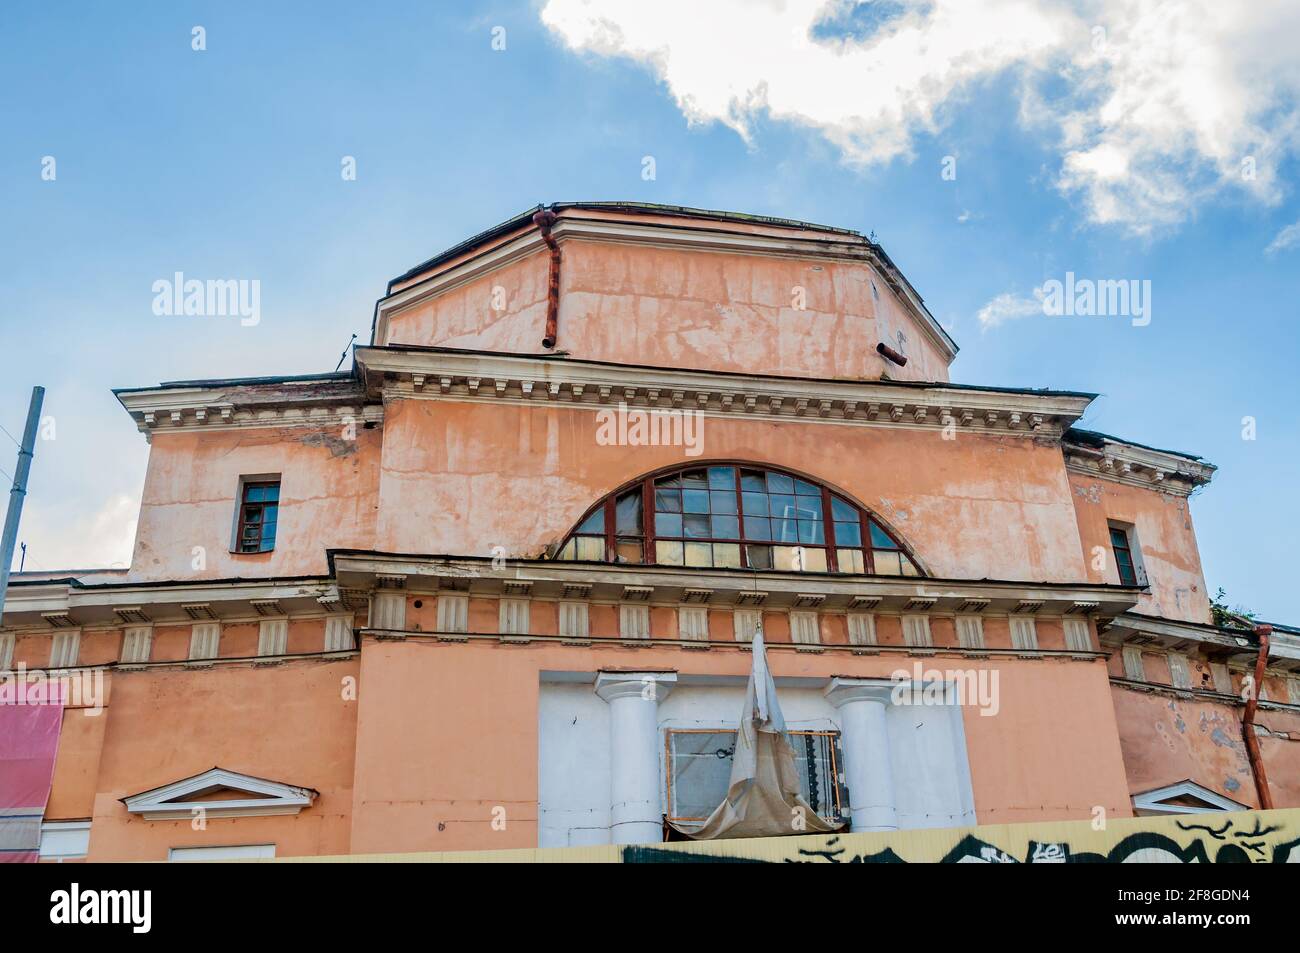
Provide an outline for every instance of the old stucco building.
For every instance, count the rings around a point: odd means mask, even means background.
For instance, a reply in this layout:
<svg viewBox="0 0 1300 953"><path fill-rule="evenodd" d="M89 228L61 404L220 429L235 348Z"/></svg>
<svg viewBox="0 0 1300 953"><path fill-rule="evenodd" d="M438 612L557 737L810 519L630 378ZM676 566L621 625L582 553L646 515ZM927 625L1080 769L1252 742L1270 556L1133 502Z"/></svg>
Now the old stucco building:
<svg viewBox="0 0 1300 953"><path fill-rule="evenodd" d="M391 281L350 371L309 377L178 382L116 393L152 448L130 570L15 576L0 633L0 669L65 669L103 691L70 698L41 757L54 763L39 816L43 857L93 860L258 855L279 856L656 842L715 805L759 622L814 808L861 831L1043 821L1258 806L1260 796L1242 733L1242 683L1257 662L1254 636L1213 626L1188 499L1214 475L1207 461L1075 428L1093 394L949 384L956 346L881 248L855 232L759 217L595 202L533 210L466 241ZM1300 807L1300 638L1279 626L1268 657L1256 734L1275 806ZM920 684L964 679L971 692L910 705L892 690L900 670Z"/></svg>

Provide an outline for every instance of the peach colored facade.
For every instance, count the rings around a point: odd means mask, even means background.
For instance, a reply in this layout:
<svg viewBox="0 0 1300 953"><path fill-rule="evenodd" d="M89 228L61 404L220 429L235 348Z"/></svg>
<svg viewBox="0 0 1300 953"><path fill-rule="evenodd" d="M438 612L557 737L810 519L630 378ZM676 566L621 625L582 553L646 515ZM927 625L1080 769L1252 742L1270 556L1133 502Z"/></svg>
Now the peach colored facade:
<svg viewBox="0 0 1300 953"><path fill-rule="evenodd" d="M1259 804L1242 734L1242 680L1256 659L1251 637L1213 627L1188 498L1213 476L1209 463L1074 428L1093 394L951 385L947 369L957 349L880 247L851 232L766 219L677 209L592 204L555 207L557 344L545 349L551 257L531 211L394 280L376 310L374 335L348 372L302 379L196 381L117 393L151 446L132 567L123 572L15 577L4 611L0 667L101 678L97 701L65 710L44 825L85 845L43 852L46 859L159 860L189 848L273 849L277 856L515 848L642 841L673 809L671 732L715 724L750 668L744 612L759 612L774 674L798 722L836 734L850 781L841 808L855 831L1063 820L1157 812L1149 797L1189 798L1208 809ZM741 566L670 564L645 528L637 561L571 560L561 550L572 532L611 493L652 501L674 472L733 472L799 478L893 538L863 573L823 571L814 539L811 569L762 569L747 542ZM1278 628L1256 729L1276 808L1300 806L1300 636ZM886 727L900 705L871 692L918 671L959 672L995 689L995 702L928 714L917 741ZM261 483L278 483L278 523L268 552L239 552L248 516L239 494ZM665 686L643 735L608 686L641 677ZM618 746L638 745L650 782L620 774ZM656 419L673 439L638 441L627 420ZM911 558L915 575L882 570L894 545ZM851 705L870 704L880 733L866 738ZM1134 577L1125 578L1114 533L1131 549ZM621 553L611 524L598 546Z"/></svg>

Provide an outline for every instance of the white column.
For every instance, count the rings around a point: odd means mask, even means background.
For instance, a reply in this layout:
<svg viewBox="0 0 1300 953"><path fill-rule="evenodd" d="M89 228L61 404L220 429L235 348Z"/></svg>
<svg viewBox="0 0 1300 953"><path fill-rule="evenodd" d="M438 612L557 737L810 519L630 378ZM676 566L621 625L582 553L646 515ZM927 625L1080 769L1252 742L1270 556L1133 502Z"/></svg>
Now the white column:
<svg viewBox="0 0 1300 953"><path fill-rule="evenodd" d="M595 691L610 706L611 828L611 842L617 844L657 843L662 841L662 812L659 785L659 744L657 704L669 694L676 680L674 673L600 672L596 678Z"/></svg>
<svg viewBox="0 0 1300 953"><path fill-rule="evenodd" d="M898 825L885 710L891 702L892 681L833 677L824 693L827 700L839 710L843 733L844 768L849 789L851 821L853 832L898 830Z"/></svg>

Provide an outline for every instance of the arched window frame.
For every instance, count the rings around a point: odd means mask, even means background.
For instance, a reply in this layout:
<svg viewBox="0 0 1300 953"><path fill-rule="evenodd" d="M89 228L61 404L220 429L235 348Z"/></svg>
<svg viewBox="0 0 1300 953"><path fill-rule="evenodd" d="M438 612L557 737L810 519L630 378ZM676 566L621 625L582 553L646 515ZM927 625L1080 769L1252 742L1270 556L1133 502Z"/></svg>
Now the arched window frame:
<svg viewBox="0 0 1300 953"><path fill-rule="evenodd" d="M740 532L736 539L680 538L690 542L738 544L740 552L740 567L717 567L773 571L766 567L748 566L748 546L753 545L797 545L826 552L827 572L844 575L881 575L915 578L928 575L909 546L874 512L858 503L847 494L814 477L778 466L743 460L710 460L662 468L622 484L586 510L556 550L555 559L567 561L593 561L626 565L674 566L683 564L657 562L656 537L655 529L655 483L673 476L718 467L730 467L736 470L735 489ZM820 491L824 543L783 543L778 541L750 539L745 536L742 479L744 470L778 474L813 485ZM636 489L640 490L642 525L640 562L620 561L618 555L617 501ZM838 544L835 535L833 497L856 511L862 540L859 546ZM886 551L886 547L872 545L871 526L889 539L902 558L901 566L909 564L914 572L878 573L875 564L875 550ZM581 536L593 539L603 535L602 557L561 556L570 542ZM861 550L865 567L860 574L853 569L840 570L838 552L840 548ZM597 512L603 515L603 534L581 533L583 527ZM676 542L680 537L666 537Z"/></svg>

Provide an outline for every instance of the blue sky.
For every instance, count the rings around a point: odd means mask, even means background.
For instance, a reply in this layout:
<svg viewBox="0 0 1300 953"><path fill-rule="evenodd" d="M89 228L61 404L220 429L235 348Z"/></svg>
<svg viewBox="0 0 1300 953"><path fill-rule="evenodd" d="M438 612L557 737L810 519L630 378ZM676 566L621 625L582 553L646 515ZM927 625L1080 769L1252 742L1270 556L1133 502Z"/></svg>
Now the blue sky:
<svg viewBox="0 0 1300 953"><path fill-rule="evenodd" d="M665 72L633 48L646 25L622 22L624 48L584 40L567 1L543 13L543 4L328 3L8 4L0 14L0 182L5 372L0 378L0 424L17 435L31 385L44 384L56 438L39 446L23 530L30 570L126 561L148 448L109 390L170 379L331 371L352 332L364 340L385 281L433 253L538 202L578 199L638 200L780 215L874 232L961 346L954 381L1100 392L1083 425L1152 445L1200 453L1220 467L1214 483L1192 502L1209 586L1272 619L1300 623L1291 544L1299 525L1300 435L1295 413L1300 242L1288 244L1285 229L1300 220L1295 142L1273 132L1295 113L1296 88L1269 88L1248 133L1266 144L1267 194L1207 177L1194 147L1164 156L1124 132L1137 174L1193 184L1154 212L1142 193L1107 179L1132 214L1105 219L1105 198L1067 181L1063 123L1029 119L1028 73L1057 111L1083 101L1080 73L1052 65L1053 50L1012 51L925 105L904 88L899 128L857 116L852 81L836 88L852 119L829 118L781 73L761 77L773 104L721 122L710 114L708 76ZM1124 318L1023 316L985 328L976 315L1001 294L1023 299L1063 274L1152 281L1152 323L1138 328ZM261 280L261 322L155 316L151 284L174 273ZM763 40L761 15L729 34L664 9L670 40L709 29L720 52ZM857 8L817 32L868 44L894 14ZM929 30L934 9L894 5ZM14 447L0 434L0 469L12 473ZM340 177L342 156L356 157L356 181ZM206 29L206 51L190 49L193 26ZM1242 417L1256 418L1257 439L1242 440ZM956 157L956 180L940 177L943 157ZM56 180L41 179L42 157L56 159ZM655 157L656 179L642 179L642 158ZM506 50L492 49L493 27L505 28Z"/></svg>

